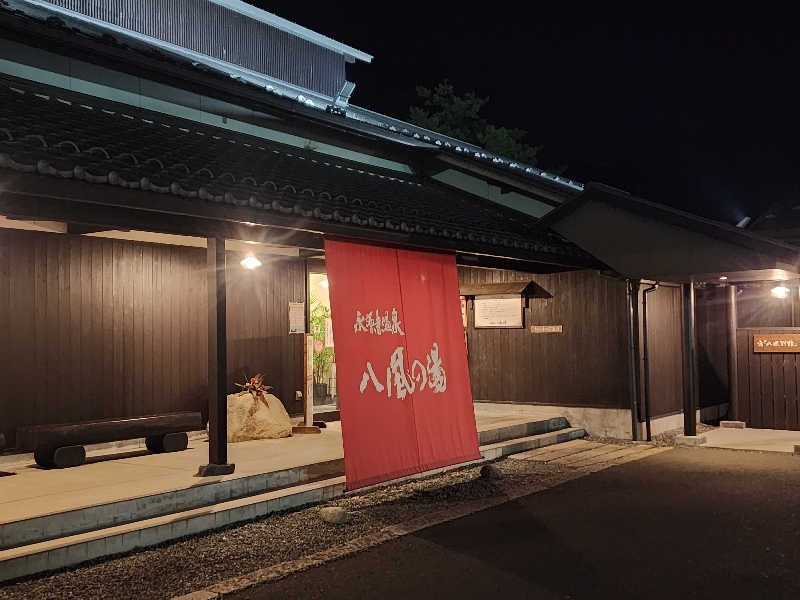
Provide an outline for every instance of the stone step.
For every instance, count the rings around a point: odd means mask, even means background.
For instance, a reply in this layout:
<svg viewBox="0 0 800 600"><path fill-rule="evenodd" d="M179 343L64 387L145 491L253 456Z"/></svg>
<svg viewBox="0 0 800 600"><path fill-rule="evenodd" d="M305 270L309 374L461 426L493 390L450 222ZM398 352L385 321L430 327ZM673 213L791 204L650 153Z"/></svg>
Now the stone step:
<svg viewBox="0 0 800 600"><path fill-rule="evenodd" d="M345 493L345 478L341 476L228 501L208 506L45 541L0 551L0 582L7 581L34 574L77 565L90 560L124 553L256 518L270 513L331 500Z"/></svg>
<svg viewBox="0 0 800 600"><path fill-rule="evenodd" d="M12 548L152 518L220 503L332 477L344 475L343 458L276 471L201 484L193 487L119 501L0 524L0 550Z"/></svg>
<svg viewBox="0 0 800 600"><path fill-rule="evenodd" d="M488 460L492 460L518 453L545 447L582 438L586 436L586 431L582 428L566 428L559 430L541 434L522 437L490 444L482 445L480 449L482 456Z"/></svg>
<svg viewBox="0 0 800 600"><path fill-rule="evenodd" d="M487 429L479 432L479 444L483 445L496 443L528 436L544 434L565 429L571 426L565 417L555 417L552 418L534 421L520 420L516 422L508 423L500 423L495 426L491 426Z"/></svg>

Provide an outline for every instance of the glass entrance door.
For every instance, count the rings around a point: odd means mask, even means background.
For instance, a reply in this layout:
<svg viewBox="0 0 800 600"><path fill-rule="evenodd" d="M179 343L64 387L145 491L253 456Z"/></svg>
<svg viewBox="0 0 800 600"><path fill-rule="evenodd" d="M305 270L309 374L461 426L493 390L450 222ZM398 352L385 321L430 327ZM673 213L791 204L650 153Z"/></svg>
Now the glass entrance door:
<svg viewBox="0 0 800 600"><path fill-rule="evenodd" d="M313 403L315 407L315 412L338 409L338 398L336 384L336 367L333 334L331 316L331 308L327 274L323 272L309 272L309 331L314 337L313 373L314 385L314 392Z"/></svg>

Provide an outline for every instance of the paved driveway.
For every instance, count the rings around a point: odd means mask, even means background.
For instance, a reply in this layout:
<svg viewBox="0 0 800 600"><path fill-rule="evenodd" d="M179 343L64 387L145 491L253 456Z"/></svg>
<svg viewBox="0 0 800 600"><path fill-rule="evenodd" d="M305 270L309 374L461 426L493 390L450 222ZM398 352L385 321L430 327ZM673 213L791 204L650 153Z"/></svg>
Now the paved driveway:
<svg viewBox="0 0 800 600"><path fill-rule="evenodd" d="M576 599L715 598L777 599L800 598L800 456L722 450L680 448L589 475L550 490L389 542L363 553L232 596L238 599L303 597L332 599L341 598L501 598Z"/></svg>

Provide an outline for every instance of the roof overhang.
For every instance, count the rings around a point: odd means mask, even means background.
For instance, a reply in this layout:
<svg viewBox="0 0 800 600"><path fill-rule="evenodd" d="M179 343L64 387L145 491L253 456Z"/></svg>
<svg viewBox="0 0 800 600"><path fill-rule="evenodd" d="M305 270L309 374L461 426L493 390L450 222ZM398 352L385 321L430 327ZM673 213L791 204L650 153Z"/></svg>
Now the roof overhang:
<svg viewBox="0 0 800 600"><path fill-rule="evenodd" d="M430 157L440 162L440 169L453 168L464 173L471 174L484 179L490 183L507 190L513 190L526 195L530 195L551 206L559 206L566 201L580 193L579 189L569 188L554 182L549 182L543 179L534 181L529 177L521 177L513 173L481 164L469 159L440 152L430 152Z"/></svg>
<svg viewBox="0 0 800 600"><path fill-rule="evenodd" d="M598 184L588 184L582 194L544 217L541 224L555 231L625 277L678 282L719 280L725 276L728 281L785 280L799 277L800 250L792 246L764 238L747 231L634 197L625 192Z"/></svg>
<svg viewBox="0 0 800 600"><path fill-rule="evenodd" d="M519 295L526 298L540 298L547 299L553 297L550 293L532 280L521 280L508 282L475 284L465 283L460 286L460 295L465 296L506 295Z"/></svg>

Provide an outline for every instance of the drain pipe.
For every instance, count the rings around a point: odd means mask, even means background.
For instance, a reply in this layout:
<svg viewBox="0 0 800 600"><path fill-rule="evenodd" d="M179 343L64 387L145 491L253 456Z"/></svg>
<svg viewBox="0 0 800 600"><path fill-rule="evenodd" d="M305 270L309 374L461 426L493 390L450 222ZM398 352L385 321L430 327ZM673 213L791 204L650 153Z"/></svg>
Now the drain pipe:
<svg viewBox="0 0 800 600"><path fill-rule="evenodd" d="M646 428L646 441L652 441L651 434L650 405L650 382L649 359L648 333L647 320L648 315L647 302L647 295L658 288L658 283L654 283L643 290L642 299L642 347L643 369L643 399Z"/></svg>
<svg viewBox="0 0 800 600"><path fill-rule="evenodd" d="M628 347L629 359L629 374L632 432L632 441L638 441L639 435L638 427L639 423L638 407L639 403L639 333L638 310L638 294L640 283L639 279L627 279L628 323L628 331L629 343Z"/></svg>

